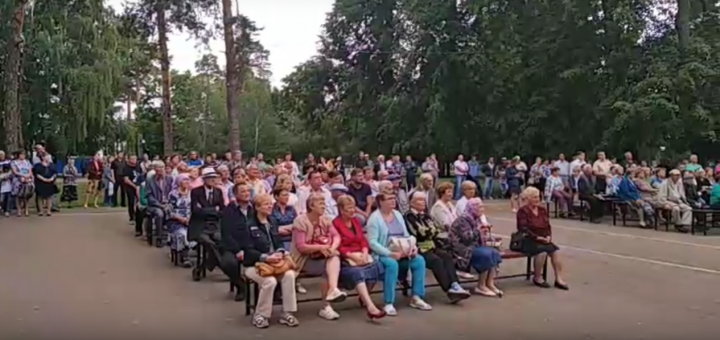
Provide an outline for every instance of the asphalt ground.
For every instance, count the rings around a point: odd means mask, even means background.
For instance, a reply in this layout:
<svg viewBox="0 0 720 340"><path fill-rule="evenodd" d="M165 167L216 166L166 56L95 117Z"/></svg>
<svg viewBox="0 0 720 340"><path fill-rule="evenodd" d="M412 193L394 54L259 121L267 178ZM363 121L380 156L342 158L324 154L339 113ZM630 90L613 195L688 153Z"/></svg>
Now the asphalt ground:
<svg viewBox="0 0 720 340"><path fill-rule="evenodd" d="M96 210L92 212L75 209L49 217L0 218L0 339L166 339L343 339L429 339L433 338L592 339L718 339L720 315L720 236L693 236L679 233L590 224L573 220L553 220L554 241L560 246L570 291L537 288L520 278L498 281L506 295L501 299L474 297L457 305L448 305L440 289L429 289L427 299L435 308L428 313L406 307L407 299L398 297L399 316L370 324L354 298L335 306L342 319L330 322L317 317L318 303L301 303L297 314L302 324L293 329L276 324L265 330L254 329L244 314L244 304L233 301L225 278L217 270L201 282L192 282L189 270L171 266L168 251L152 248L133 237L133 229L122 210ZM514 230L514 218L504 201L489 201L487 211L496 235L507 236ZM501 265L501 274L523 273L524 260L509 260ZM313 295L318 296L317 281L303 282ZM374 295L376 302L381 302L381 295Z"/></svg>

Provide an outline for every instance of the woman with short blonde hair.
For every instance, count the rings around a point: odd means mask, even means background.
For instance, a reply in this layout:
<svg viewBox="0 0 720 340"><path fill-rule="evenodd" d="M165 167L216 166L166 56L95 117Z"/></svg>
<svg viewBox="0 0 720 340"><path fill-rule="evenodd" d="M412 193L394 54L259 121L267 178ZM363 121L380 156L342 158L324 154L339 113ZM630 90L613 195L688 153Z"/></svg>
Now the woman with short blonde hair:
<svg viewBox="0 0 720 340"><path fill-rule="evenodd" d="M436 191L438 199L431 208L430 215L435 221L439 227L443 229L446 232L458 216L458 213L456 208L452 201L452 199L454 188L454 184L450 182L443 182L438 185Z"/></svg>
<svg viewBox="0 0 720 340"><path fill-rule="evenodd" d="M348 295L338 289L338 283L340 272L340 261L338 249L341 240L332 222L325 214L325 196L318 193L311 193L307 200L307 212L297 217L293 223L292 240L292 256L295 261L299 272L312 276L324 276L325 280L321 285L321 293L324 297L325 305L319 312L319 316L328 320L335 320L339 318L339 314L332 308L330 304L344 301Z"/></svg>
<svg viewBox="0 0 720 340"><path fill-rule="evenodd" d="M474 182L470 181L464 181L461 185L461 190L462 196L456 203L455 207L458 214L462 214L464 211L466 206L469 199L476 197L477 190L477 186Z"/></svg>

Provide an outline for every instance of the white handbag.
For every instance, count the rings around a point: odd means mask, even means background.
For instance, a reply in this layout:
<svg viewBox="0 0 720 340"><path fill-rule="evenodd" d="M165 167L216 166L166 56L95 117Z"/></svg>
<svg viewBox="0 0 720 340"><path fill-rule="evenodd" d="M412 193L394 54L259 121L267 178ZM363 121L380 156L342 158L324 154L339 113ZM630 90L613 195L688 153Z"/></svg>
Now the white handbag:
<svg viewBox="0 0 720 340"><path fill-rule="evenodd" d="M414 248L415 249L416 245L416 241L415 237L411 236L409 237L391 237L389 241L389 250L392 252L399 252L408 256Z"/></svg>

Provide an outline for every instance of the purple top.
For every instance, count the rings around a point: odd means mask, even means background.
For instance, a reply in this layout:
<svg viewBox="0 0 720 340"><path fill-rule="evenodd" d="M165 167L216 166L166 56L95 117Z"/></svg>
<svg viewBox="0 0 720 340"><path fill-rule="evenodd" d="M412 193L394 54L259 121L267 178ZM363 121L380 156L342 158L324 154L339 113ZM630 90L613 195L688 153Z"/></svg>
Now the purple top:
<svg viewBox="0 0 720 340"><path fill-rule="evenodd" d="M393 214L393 218L391 222L386 222L388 227L388 236L403 237L405 233L404 227L401 221L398 220L395 216L395 214Z"/></svg>

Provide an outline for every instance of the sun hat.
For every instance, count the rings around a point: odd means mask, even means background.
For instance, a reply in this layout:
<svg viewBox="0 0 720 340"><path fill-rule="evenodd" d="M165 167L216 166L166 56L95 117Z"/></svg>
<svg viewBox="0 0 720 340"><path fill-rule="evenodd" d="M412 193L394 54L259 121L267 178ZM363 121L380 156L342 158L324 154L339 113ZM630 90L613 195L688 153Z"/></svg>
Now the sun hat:
<svg viewBox="0 0 720 340"><path fill-rule="evenodd" d="M218 175L213 167L207 167L202 169L201 176L203 179L210 178L214 178L218 177Z"/></svg>

